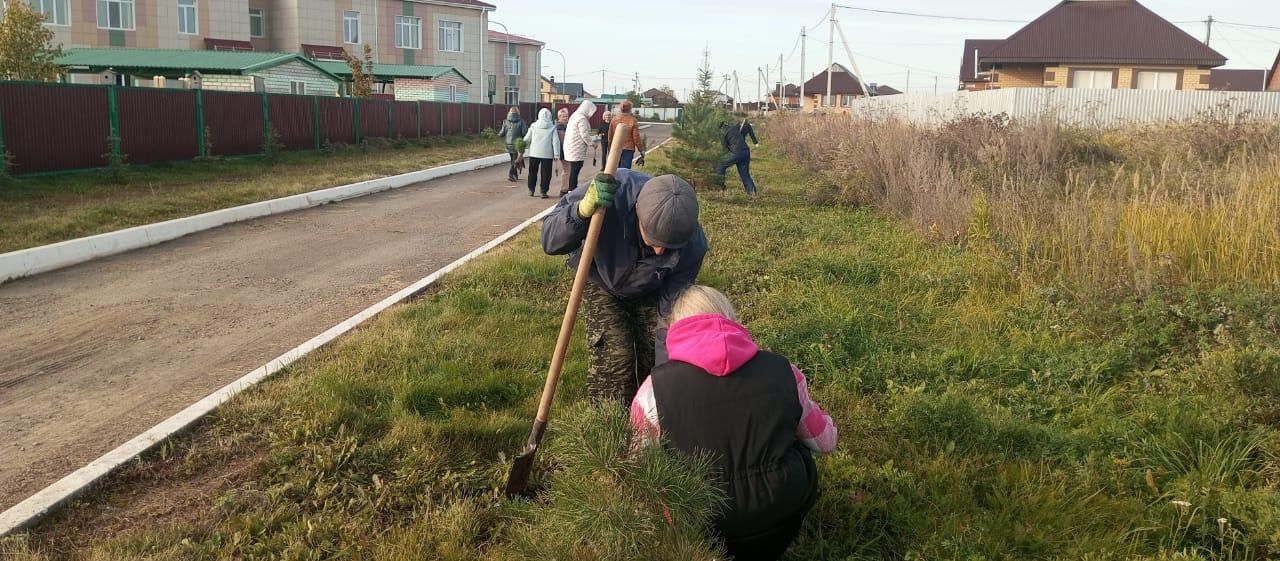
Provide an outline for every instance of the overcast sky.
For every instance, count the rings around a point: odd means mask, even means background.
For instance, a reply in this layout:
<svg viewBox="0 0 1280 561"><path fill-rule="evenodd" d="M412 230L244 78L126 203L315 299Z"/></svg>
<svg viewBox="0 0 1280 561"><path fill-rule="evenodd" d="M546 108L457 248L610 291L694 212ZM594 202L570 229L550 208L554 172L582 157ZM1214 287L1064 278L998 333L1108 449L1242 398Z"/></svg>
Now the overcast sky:
<svg viewBox="0 0 1280 561"><path fill-rule="evenodd" d="M598 94L603 80L606 93L629 91L635 73L639 73L641 90L667 84L681 97L693 85L703 46L710 47L712 67L718 77L737 71L743 100L756 99L758 67L770 66L770 80L777 79L778 56L782 54L784 80L798 83L801 57L798 42L800 28L816 26L831 4L817 0L647 0L643 2L584 2L580 0L489 0L499 8L491 14L491 21L504 23L512 33L536 38L566 55L564 64L556 53L543 53L543 75L559 77L567 71L568 82L583 82L587 90ZM911 92L933 92L936 75L939 91L955 90L964 38L1004 38L1020 28L1022 24L942 20L842 10L837 14L857 63L868 82L883 83L905 90L909 71ZM1143 0L1143 4L1203 41L1208 15L1223 22L1280 27L1280 0ZM846 0L840 4L857 7L1029 22L1059 2L1055 0ZM1280 50L1280 29L1263 29L1214 23L1211 46L1228 58L1228 68L1268 68ZM806 72L809 76L822 69L827 59L828 26L824 23L808 33ZM848 57L837 39L835 61L848 64Z"/></svg>

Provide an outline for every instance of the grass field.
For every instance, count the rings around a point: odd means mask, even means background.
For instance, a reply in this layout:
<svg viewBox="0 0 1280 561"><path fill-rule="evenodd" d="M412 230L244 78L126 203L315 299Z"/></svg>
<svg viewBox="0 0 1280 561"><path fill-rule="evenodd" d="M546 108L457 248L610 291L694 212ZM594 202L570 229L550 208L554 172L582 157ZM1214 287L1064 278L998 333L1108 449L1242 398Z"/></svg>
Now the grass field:
<svg viewBox="0 0 1280 561"><path fill-rule="evenodd" d="M1052 286L1019 281L1003 256L986 248L943 243L874 210L832 205L814 194L825 184L769 152L754 165L763 195L749 200L731 178L728 191L703 194L703 221L713 246L700 280L728 293L764 347L787 355L806 371L815 397L834 417L842 435L837 452L819 461L823 493L789 559L1036 559L1263 560L1280 552L1280 293L1244 285L1153 290L1143 296L1085 301ZM695 467L655 452L627 456L621 415L584 406L582 337L574 340L539 471L539 500L509 502L498 497L511 454L521 449L571 280L562 259L542 255L531 232L445 279L438 291L394 310L235 400L198 430L123 471L111 483L33 531L0 546L19 560L412 559L713 559L715 548L700 537L713 500ZM663 520L662 506L671 508L674 527Z"/></svg>
<svg viewBox="0 0 1280 561"><path fill-rule="evenodd" d="M381 142L363 147L343 146L319 152L304 151L279 153L274 162L257 157L130 167L118 178L107 170L16 179L0 183L0 253L72 239L216 210L501 153L501 141L476 137L448 137L428 140L424 144L406 143L398 146Z"/></svg>

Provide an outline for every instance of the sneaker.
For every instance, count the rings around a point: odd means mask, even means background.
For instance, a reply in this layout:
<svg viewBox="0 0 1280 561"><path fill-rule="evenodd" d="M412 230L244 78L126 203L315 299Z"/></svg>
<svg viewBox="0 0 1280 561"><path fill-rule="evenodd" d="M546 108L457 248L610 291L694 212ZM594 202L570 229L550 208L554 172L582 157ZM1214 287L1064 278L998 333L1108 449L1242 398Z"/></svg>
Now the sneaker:
<svg viewBox="0 0 1280 561"><path fill-rule="evenodd" d="M541 198L544 199L548 199L549 197L548 193L545 193L545 192L541 194Z"/></svg>
<svg viewBox="0 0 1280 561"><path fill-rule="evenodd" d="M535 195L535 191L531 190L529 192L529 196L532 197L536 196Z"/></svg>

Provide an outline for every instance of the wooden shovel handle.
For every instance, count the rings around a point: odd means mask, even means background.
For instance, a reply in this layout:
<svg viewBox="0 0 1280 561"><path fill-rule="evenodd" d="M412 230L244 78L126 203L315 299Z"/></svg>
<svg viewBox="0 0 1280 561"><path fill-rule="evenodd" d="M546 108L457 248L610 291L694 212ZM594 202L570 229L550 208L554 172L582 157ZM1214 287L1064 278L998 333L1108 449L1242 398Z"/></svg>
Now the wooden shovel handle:
<svg viewBox="0 0 1280 561"><path fill-rule="evenodd" d="M536 417L537 425L545 426L547 421L576 321L577 315L583 296L584 288L589 276L606 212L606 208L597 208L592 216L579 260L570 295L543 390ZM623 143L630 130L630 125L618 124L614 133L604 173L615 177L619 165ZM541 441L540 434L536 434L536 440Z"/></svg>

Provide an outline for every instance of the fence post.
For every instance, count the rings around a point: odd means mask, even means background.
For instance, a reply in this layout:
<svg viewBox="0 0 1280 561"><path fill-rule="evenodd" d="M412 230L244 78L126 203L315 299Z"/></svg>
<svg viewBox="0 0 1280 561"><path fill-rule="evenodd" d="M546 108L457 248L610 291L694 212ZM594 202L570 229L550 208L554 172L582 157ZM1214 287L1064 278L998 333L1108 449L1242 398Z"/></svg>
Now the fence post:
<svg viewBox="0 0 1280 561"><path fill-rule="evenodd" d="M397 136L394 132L393 120L394 106L394 101L388 100L387 102L387 138L391 139Z"/></svg>
<svg viewBox="0 0 1280 561"><path fill-rule="evenodd" d="M195 99L195 120L197 147L197 158L203 158L208 157L206 145L204 111L203 89L197 89L194 91Z"/></svg>
<svg viewBox="0 0 1280 561"><path fill-rule="evenodd" d="M416 109L415 113L416 123L416 137L420 139L422 136L422 131L421 124L422 126L421 113L422 113L421 106L421 101L415 101L415 105Z"/></svg>
<svg viewBox="0 0 1280 561"><path fill-rule="evenodd" d="M120 131L120 119L118 105L118 86L113 85L108 88L109 142L109 147L112 158L117 161L122 155Z"/></svg>
<svg viewBox="0 0 1280 561"><path fill-rule="evenodd" d="M361 139L360 108L360 98L353 98L353 115L354 143L359 144Z"/></svg>
<svg viewBox="0 0 1280 561"><path fill-rule="evenodd" d="M12 170L9 169L10 164L3 140L3 123L2 116L0 116L0 176L3 176Z"/></svg>
<svg viewBox="0 0 1280 561"><path fill-rule="evenodd" d="M438 103L439 111L439 132L440 136L444 136L445 132L445 103Z"/></svg>
<svg viewBox="0 0 1280 561"><path fill-rule="evenodd" d="M314 149L320 150L322 147L321 120L320 115L319 96L313 96L313 105L312 109L313 117Z"/></svg>
<svg viewBox="0 0 1280 561"><path fill-rule="evenodd" d="M263 126L263 153L265 154L271 149L270 146L272 142L271 135L271 128L269 118L269 102L268 93L261 93L261 106Z"/></svg>

